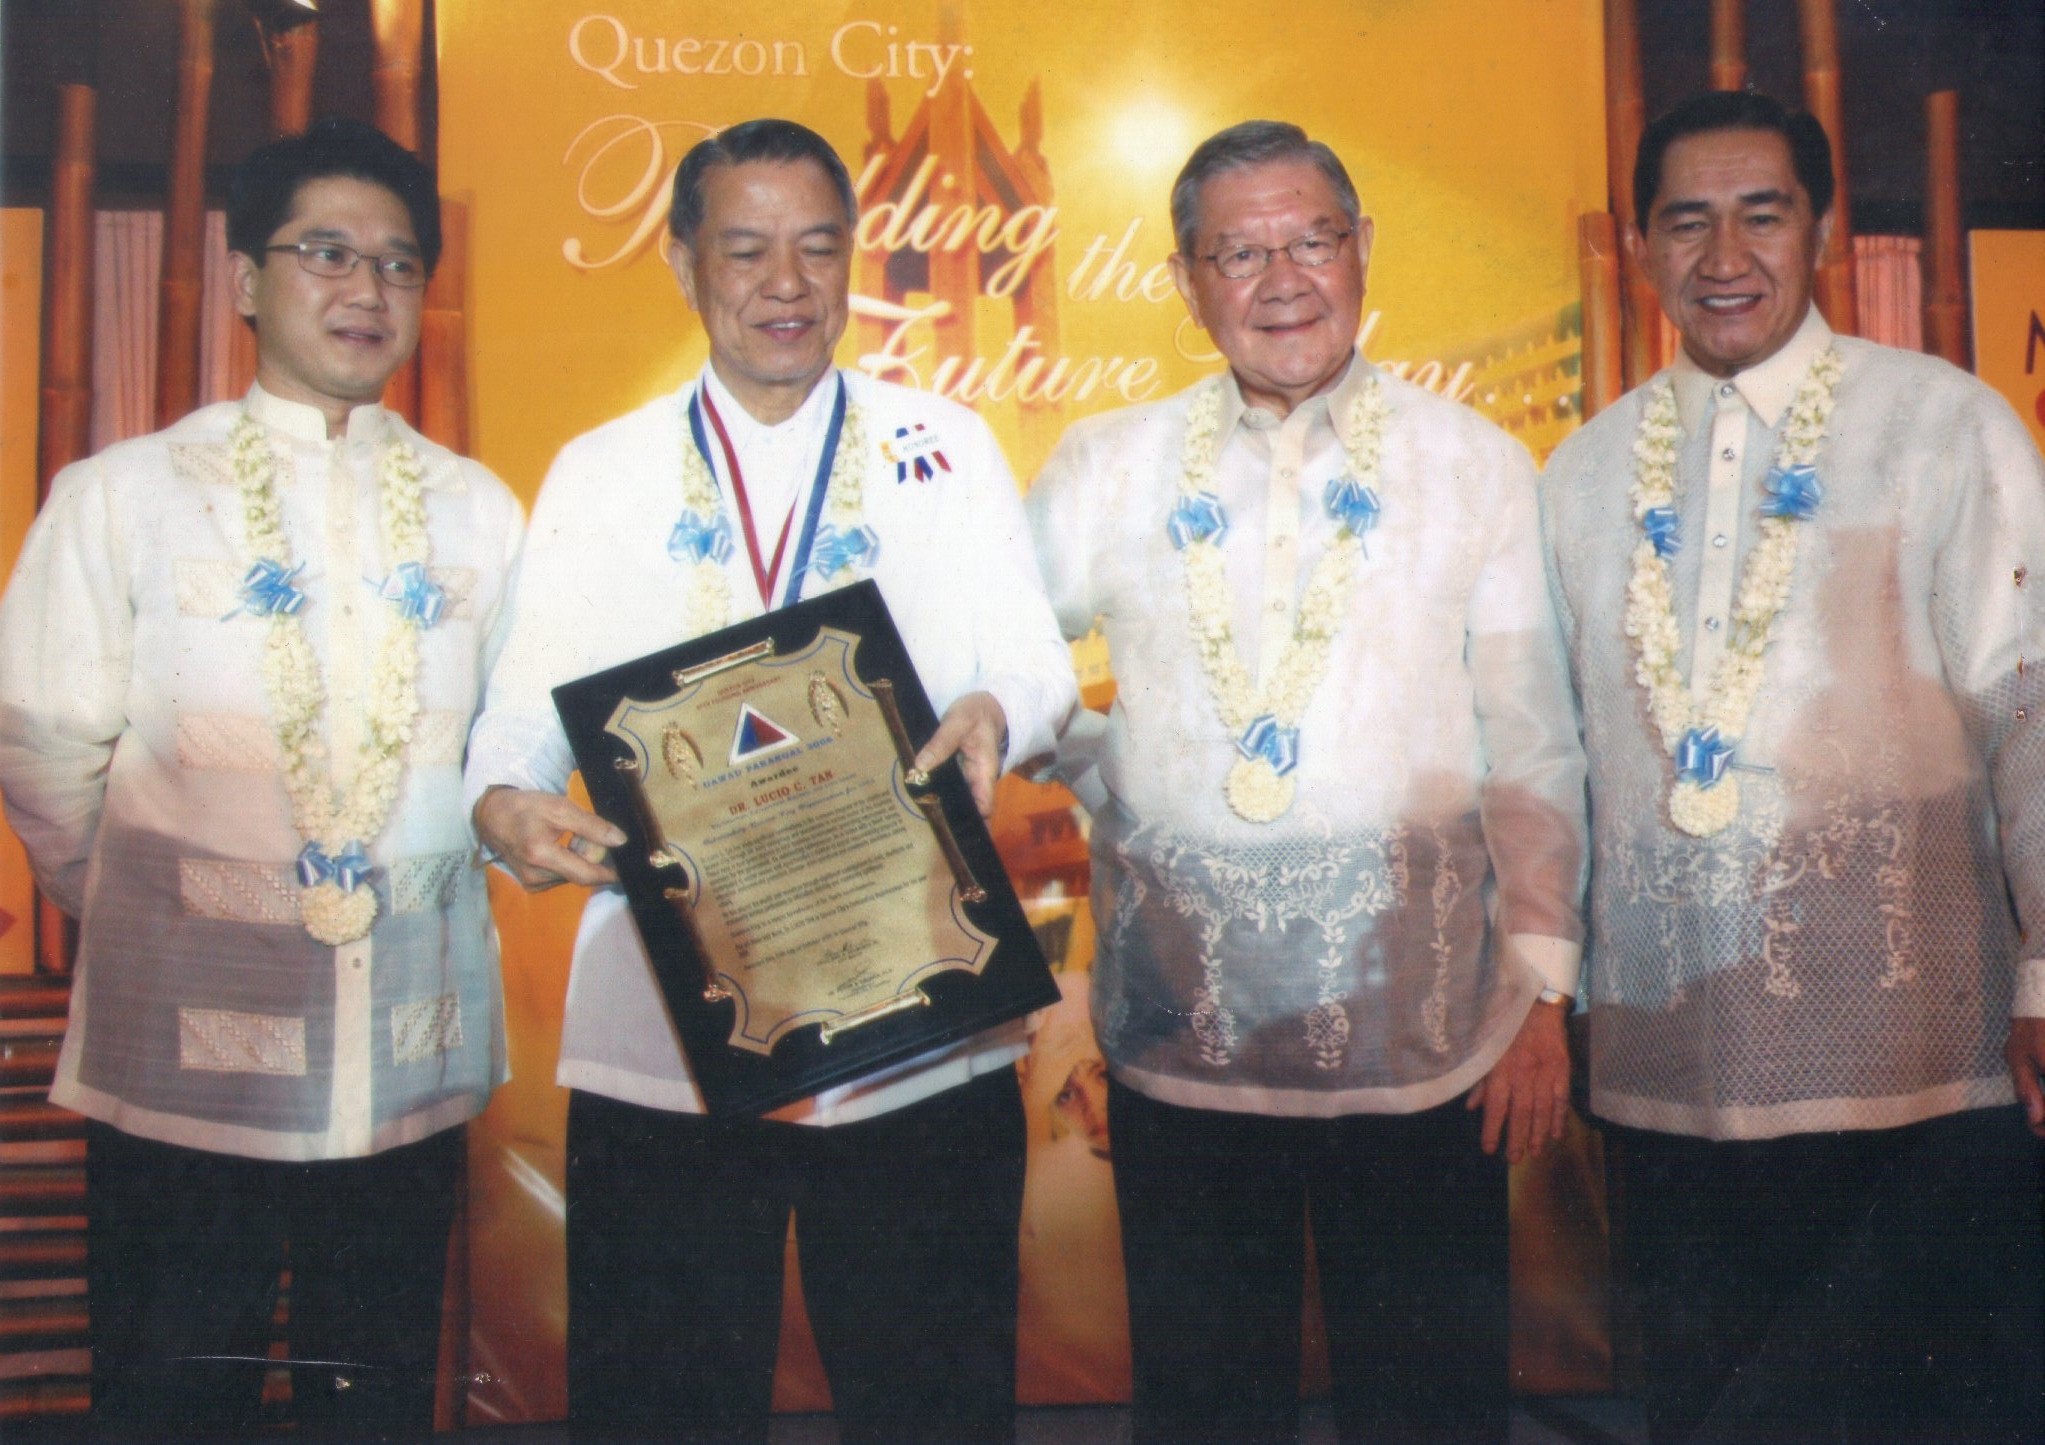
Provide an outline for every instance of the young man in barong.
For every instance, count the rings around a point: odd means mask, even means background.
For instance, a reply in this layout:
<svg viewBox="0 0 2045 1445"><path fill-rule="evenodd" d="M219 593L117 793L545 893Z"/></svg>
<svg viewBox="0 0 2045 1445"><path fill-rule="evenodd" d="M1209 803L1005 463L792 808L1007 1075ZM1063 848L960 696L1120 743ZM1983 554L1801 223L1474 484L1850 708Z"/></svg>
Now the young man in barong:
<svg viewBox="0 0 2045 1445"><path fill-rule="evenodd" d="M45 893L81 923L69 1018L51 1100L87 1116L87 1225L95 1419L108 1431L205 1438L256 1426L280 1275L289 1258L293 1414L352 1436L430 1431L447 1241L463 1162L464 1129L506 1072L496 945L461 790L463 747L492 660L522 526L517 501L488 471L427 440L379 403L386 381L415 353L424 286L440 254L438 194L426 166L371 126L332 120L254 153L236 172L228 218L231 296L257 337L257 378L248 393L63 470L30 533L0 611L0 791Z"/></svg>
<svg viewBox="0 0 2045 1445"><path fill-rule="evenodd" d="M1652 1440L2031 1441L2045 1433L2045 1268L2041 1268L2040 1071L2045 1065L2045 586L2045 469L2023 426L1996 392L1943 361L1833 334L1811 299L1831 212L1833 157L1819 122L1750 92L1689 100L1649 127L1640 145L1631 246L1683 338L1675 364L1600 414L1556 451L1543 482L1544 523L1581 703L1595 833L1588 994L1592 1109L1609 1124L1627 1270L1638 1293Z"/></svg>

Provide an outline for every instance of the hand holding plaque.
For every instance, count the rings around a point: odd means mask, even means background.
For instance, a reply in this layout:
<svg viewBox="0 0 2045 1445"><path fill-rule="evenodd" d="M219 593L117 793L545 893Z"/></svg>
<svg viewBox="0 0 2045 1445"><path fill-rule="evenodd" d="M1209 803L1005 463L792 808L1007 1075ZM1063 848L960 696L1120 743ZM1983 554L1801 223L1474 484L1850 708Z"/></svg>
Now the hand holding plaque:
<svg viewBox="0 0 2045 1445"><path fill-rule="evenodd" d="M875 585L863 582L557 689L555 698L595 807L629 837L614 859L704 1099L713 1112L767 1109L855 1078L1056 1001L1055 987L957 767L948 763L927 781L914 776L915 736L928 737L936 722Z"/></svg>

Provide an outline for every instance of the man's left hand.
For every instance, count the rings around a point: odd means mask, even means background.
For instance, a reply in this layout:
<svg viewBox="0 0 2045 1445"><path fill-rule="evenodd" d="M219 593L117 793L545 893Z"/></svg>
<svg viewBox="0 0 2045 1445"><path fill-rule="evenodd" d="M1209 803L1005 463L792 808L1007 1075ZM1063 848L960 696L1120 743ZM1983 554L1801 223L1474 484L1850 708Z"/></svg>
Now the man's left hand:
<svg viewBox="0 0 2045 1445"><path fill-rule="evenodd" d="M2018 1100L2031 1131L2040 1138L2045 1138L2045 1081L2045 1018L2013 1017L2005 1052Z"/></svg>
<svg viewBox="0 0 2045 1445"><path fill-rule="evenodd" d="M956 753L976 806L983 817L991 816L1007 731L1004 710L992 694L982 691L963 695L947 710L937 730L916 757L913 765L918 771L930 772Z"/></svg>
<svg viewBox="0 0 2045 1445"><path fill-rule="evenodd" d="M1566 1004L1536 1003L1503 1056L1467 1096L1467 1108L1483 1110L1482 1146L1486 1153L1495 1153L1503 1137L1509 1164L1537 1155L1550 1140L1560 1140L1568 1116L1570 1067L1565 1027Z"/></svg>

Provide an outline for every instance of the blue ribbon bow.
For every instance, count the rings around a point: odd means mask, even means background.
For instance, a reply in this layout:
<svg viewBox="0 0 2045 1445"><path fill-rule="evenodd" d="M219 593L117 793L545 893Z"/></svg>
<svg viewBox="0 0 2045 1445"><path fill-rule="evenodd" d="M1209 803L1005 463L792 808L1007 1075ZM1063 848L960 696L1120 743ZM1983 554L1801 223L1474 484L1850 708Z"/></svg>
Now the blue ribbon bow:
<svg viewBox="0 0 2045 1445"><path fill-rule="evenodd" d="M1675 760L1679 779L1696 783L1701 788L1709 788L1721 780L1735 753L1734 747L1722 741L1717 726L1701 729L1693 728L1686 733L1676 749Z"/></svg>
<svg viewBox="0 0 2045 1445"><path fill-rule="evenodd" d="M1260 757L1266 760L1278 775L1283 776L1294 770L1298 763L1299 731L1297 727L1280 727L1272 714L1266 713L1254 719L1236 740L1236 748L1244 758L1254 760Z"/></svg>
<svg viewBox="0 0 2045 1445"><path fill-rule="evenodd" d="M306 593L292 583L303 568L303 562L287 570L275 561L264 559L255 563L245 575L240 588L241 605L225 616L230 618L243 611L256 616L297 613L306 601Z"/></svg>
<svg viewBox="0 0 2045 1445"><path fill-rule="evenodd" d="M1330 516L1358 538L1378 524L1380 501L1374 491L1344 474L1330 481L1324 491L1324 507Z"/></svg>
<svg viewBox="0 0 2045 1445"><path fill-rule="evenodd" d="M671 558L678 562L701 562L707 560L722 564L732 552L731 529L722 515L712 518L695 511L684 512L673 528L667 543L667 550Z"/></svg>
<svg viewBox="0 0 2045 1445"><path fill-rule="evenodd" d="M1182 550L1192 542L1210 538L1218 545L1228 528L1226 514L1218 497L1210 492L1201 492L1181 502L1172 512L1167 523L1167 532L1176 550Z"/></svg>
<svg viewBox="0 0 2045 1445"><path fill-rule="evenodd" d="M1666 559L1674 556L1681 549L1680 521L1677 511L1672 506L1657 506L1644 512L1641 519L1644 532L1659 557Z"/></svg>
<svg viewBox="0 0 2045 1445"><path fill-rule="evenodd" d="M842 531L834 525L826 524L817 533L807 570L821 578L827 579L842 570L855 566L870 567L879 550L879 540L872 528L864 525L849 531Z"/></svg>
<svg viewBox="0 0 2045 1445"><path fill-rule="evenodd" d="M344 891L352 891L365 882L371 870L370 861L358 839L350 842L338 856L330 857L314 842L308 842L297 857L297 875L302 886L311 887L331 880Z"/></svg>
<svg viewBox="0 0 2045 1445"><path fill-rule="evenodd" d="M1815 467L1807 465L1791 467L1775 467L1765 479L1762 486L1770 496L1761 509L1764 516L1809 520L1822 501L1823 493Z"/></svg>
<svg viewBox="0 0 2045 1445"><path fill-rule="evenodd" d="M444 589L433 582L425 566L418 562L406 562L395 568L380 588L380 596L397 604L400 616L427 628L434 626L443 614L446 599Z"/></svg>

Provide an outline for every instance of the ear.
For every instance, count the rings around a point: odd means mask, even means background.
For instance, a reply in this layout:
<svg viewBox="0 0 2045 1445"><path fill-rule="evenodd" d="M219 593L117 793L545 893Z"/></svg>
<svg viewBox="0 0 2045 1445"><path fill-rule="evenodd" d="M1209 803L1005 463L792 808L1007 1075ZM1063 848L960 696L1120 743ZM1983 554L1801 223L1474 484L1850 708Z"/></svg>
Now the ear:
<svg viewBox="0 0 2045 1445"><path fill-rule="evenodd" d="M1364 216L1357 221L1353 238L1357 259L1360 289L1367 289L1368 268L1374 241L1374 221L1370 216Z"/></svg>
<svg viewBox="0 0 2045 1445"><path fill-rule="evenodd" d="M1648 270L1648 251L1644 236L1635 222L1628 220L1621 222L1621 239L1626 255L1644 275Z"/></svg>
<svg viewBox="0 0 2045 1445"><path fill-rule="evenodd" d="M1204 330L1209 329L1202 315L1197 295L1193 284L1192 267L1194 263L1175 251L1167 258L1174 283L1195 325Z"/></svg>
<svg viewBox="0 0 2045 1445"><path fill-rule="evenodd" d="M260 269L256 261L244 252L230 251L228 257L230 294L237 312L242 317L252 319L256 313L255 291Z"/></svg>
<svg viewBox="0 0 2045 1445"><path fill-rule="evenodd" d="M1833 228L1836 212L1836 208L1830 208L1817 220L1814 236L1814 256L1822 258L1827 248L1830 234Z"/></svg>
<svg viewBox="0 0 2045 1445"><path fill-rule="evenodd" d="M664 248L665 257L691 310L701 313L696 290L694 255L692 248L671 234Z"/></svg>

